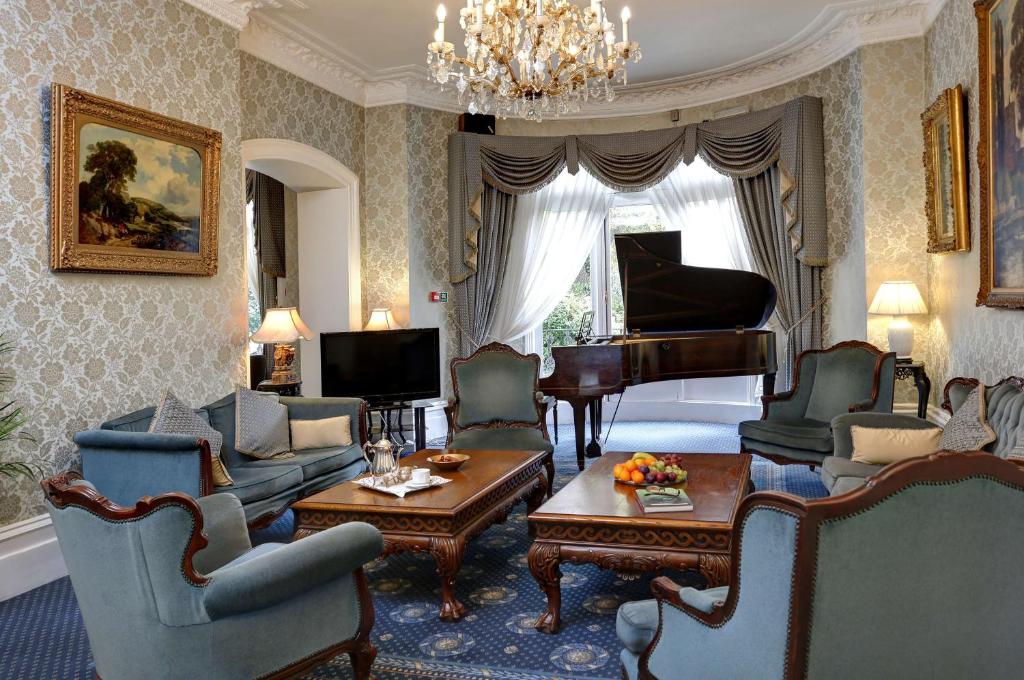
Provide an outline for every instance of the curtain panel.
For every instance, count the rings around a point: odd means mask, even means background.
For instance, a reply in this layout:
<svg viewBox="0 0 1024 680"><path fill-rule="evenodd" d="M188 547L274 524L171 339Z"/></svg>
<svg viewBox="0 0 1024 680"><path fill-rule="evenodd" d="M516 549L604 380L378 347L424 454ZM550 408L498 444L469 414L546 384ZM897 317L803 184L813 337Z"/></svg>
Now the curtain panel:
<svg viewBox="0 0 1024 680"><path fill-rule="evenodd" d="M273 178L253 170L246 168L246 202L253 202L253 231L256 254L259 265L259 298L261 315L267 310L278 306L278 279L286 276L285 257L284 185ZM269 378L273 370L273 347L265 344L263 351L266 361L266 377Z"/></svg>
<svg viewBox="0 0 1024 680"><path fill-rule="evenodd" d="M641 191L662 182L680 163L690 164L698 154L712 168L738 182L762 176L775 183L773 195L778 202L780 224L767 225L761 217L753 224L754 211L743 210L746 230L782 229L775 246L787 250L783 258L813 269L827 265L827 232L825 202L822 105L819 98L800 97L777 107L723 119L668 129L619 134L557 137L521 137L452 133L449 139L449 233L451 281L455 284L457 315L464 340L473 312L460 288L481 271L481 242L494 238L485 214L481 230L481 196L485 186L508 197L536 191L555 179L564 168L574 175L582 165L601 183L616 191ZM800 320L808 312L802 299L790 301L792 314ZM785 282L762 270L779 289L780 298L788 294ZM811 314L808 323L819 323L819 330L808 334L820 336L820 315ZM797 333L798 351L805 348L800 338L808 333Z"/></svg>

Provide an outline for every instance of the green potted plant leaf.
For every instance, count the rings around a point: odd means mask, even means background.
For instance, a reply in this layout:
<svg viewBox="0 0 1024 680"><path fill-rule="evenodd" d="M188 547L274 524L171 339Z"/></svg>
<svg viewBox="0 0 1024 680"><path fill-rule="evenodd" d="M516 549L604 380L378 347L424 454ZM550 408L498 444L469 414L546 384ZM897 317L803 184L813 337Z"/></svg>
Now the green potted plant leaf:
<svg viewBox="0 0 1024 680"><path fill-rule="evenodd" d="M10 444L16 441L35 441L21 430L27 419L24 415L22 409L16 405L14 400L0 399L0 477L14 478L21 477L33 478L39 475L39 470L36 466L26 462L4 460L3 456ZM5 392L8 387L13 384L13 376L0 371L0 393ZM0 335L0 356L12 352L14 348L12 342L3 340Z"/></svg>

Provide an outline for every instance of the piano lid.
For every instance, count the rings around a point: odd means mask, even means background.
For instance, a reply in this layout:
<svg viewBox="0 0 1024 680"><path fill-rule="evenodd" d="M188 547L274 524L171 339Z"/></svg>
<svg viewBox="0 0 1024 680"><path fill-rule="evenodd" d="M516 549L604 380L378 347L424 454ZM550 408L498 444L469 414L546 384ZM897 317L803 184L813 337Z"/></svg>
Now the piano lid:
<svg viewBox="0 0 1024 680"><path fill-rule="evenodd" d="M746 271L681 265L681 232L666 232L616 235L615 240L620 281L623 293L627 334L633 331L654 332L733 330L739 326L749 329L762 328L775 309L777 292L773 284L763 276Z"/></svg>

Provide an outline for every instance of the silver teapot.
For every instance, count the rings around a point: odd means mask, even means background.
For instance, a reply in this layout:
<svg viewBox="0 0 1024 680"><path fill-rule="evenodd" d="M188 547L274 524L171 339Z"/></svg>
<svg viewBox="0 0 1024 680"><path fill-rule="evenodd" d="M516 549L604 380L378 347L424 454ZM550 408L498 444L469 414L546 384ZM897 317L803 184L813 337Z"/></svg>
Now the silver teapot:
<svg viewBox="0 0 1024 680"><path fill-rule="evenodd" d="M384 477L397 472L399 465L399 449L391 443L387 437L382 437L378 442L366 442L363 446L363 455L375 484Z"/></svg>

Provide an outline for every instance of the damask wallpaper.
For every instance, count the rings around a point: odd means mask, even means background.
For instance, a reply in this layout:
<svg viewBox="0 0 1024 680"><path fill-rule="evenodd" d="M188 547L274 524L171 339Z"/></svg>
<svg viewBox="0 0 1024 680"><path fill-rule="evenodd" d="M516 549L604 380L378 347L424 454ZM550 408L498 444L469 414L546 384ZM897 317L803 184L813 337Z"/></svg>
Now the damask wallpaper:
<svg viewBox="0 0 1024 680"><path fill-rule="evenodd" d="M968 104L967 118L969 127L966 143L969 155L968 166L972 250L965 254L933 255L928 257L932 312L928 358L936 402L941 401L941 388L948 379L958 376L976 377L988 383L1010 375L1020 375L1024 367L1024 311L975 307L980 275L979 254L980 250L979 181L977 165L979 87L977 29L972 3L965 0L950 0L940 13L926 37L926 70L927 102L934 100L945 89L962 83Z"/></svg>
<svg viewBox="0 0 1024 680"><path fill-rule="evenodd" d="M179 0L111 0L101 3L78 0L6 0L0 4L0 113L3 152L0 156L0 298L0 332L16 343L17 351L3 360L17 381L8 395L17 399L31 420L25 430L37 440L17 446L11 455L39 464L46 474L67 468L74 458L73 433L156 401L163 389L170 389L185 401L199 405L221 397L245 377L246 312L243 267L242 194L236 32ZM49 184L48 95L51 82L59 82L222 131L223 136L218 275L208 278L51 273L48 266ZM4 481L0 488L0 525L27 518L43 512L38 484Z"/></svg>

